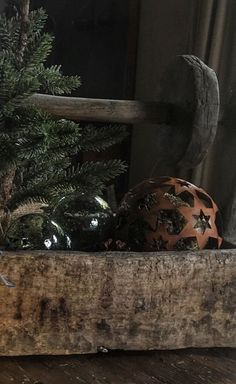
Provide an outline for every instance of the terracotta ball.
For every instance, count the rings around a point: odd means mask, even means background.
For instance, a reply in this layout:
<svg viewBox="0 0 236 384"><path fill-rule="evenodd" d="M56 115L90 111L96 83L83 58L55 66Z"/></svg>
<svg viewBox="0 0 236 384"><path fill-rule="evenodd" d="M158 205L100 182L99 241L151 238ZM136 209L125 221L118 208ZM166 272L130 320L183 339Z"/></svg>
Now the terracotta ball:
<svg viewBox="0 0 236 384"><path fill-rule="evenodd" d="M117 216L116 243L120 249L135 251L160 251L173 250L178 251L185 250L216 249L220 248L222 241L222 230L221 217L217 206L210 196L202 189L184 180L171 177L160 177L151 179L142 182L128 192L121 203Z"/></svg>

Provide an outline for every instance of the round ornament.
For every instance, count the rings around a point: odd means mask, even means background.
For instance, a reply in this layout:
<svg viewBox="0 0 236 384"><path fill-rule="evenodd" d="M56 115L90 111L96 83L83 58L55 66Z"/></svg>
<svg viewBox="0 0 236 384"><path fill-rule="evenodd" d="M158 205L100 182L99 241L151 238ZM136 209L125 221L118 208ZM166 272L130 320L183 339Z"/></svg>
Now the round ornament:
<svg viewBox="0 0 236 384"><path fill-rule="evenodd" d="M64 231L59 224L44 214L29 214L21 217L15 221L13 223L8 230L6 236L6 240L7 248L12 249L22 250L26 249L49 250L63 250L70 249L71 242L69 237Z"/></svg>
<svg viewBox="0 0 236 384"><path fill-rule="evenodd" d="M215 249L220 248L222 241L222 227L220 214L216 205L210 196L202 189L184 180L170 177L159 177L157 178L144 181L131 190L125 196L118 211L117 220L116 243L122 249L137 251L191 250L206 249Z"/></svg>
<svg viewBox="0 0 236 384"><path fill-rule="evenodd" d="M96 251L104 249L103 241L112 236L114 227L113 222L113 214L107 202L98 196L91 197L87 197L83 195L69 195L62 198L59 202L54 210L53 215L63 226L71 239L71 250L90 251Z"/></svg>

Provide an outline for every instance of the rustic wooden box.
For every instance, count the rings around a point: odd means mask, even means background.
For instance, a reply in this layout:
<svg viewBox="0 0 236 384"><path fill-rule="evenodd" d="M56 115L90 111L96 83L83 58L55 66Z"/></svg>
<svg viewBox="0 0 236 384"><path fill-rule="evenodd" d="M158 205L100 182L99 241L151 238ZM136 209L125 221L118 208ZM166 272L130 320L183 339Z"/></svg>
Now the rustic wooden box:
<svg viewBox="0 0 236 384"><path fill-rule="evenodd" d="M198 252L124 253L98 253L90 254L74 252L30 252L4 253L0 258L0 272L1 276L0 293L0 355L59 354L95 353L102 348L133 350L172 349L190 347L214 347L219 346L236 347L236 250L207 251Z"/></svg>

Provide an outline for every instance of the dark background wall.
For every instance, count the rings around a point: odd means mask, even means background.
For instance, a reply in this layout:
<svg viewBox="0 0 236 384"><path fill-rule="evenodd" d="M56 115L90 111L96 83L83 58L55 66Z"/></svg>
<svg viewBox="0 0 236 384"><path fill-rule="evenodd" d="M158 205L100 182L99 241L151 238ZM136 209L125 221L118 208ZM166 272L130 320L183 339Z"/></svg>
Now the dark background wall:
<svg viewBox="0 0 236 384"><path fill-rule="evenodd" d="M65 73L76 74L81 74L82 85L78 93L83 97L122 98L126 91L127 59L126 61L128 45L127 35L129 26L129 2L125 0L62 0L58 1L54 0L32 0L31 4L33 8L45 7L49 15L48 29L53 32L56 38L53 61L62 65Z"/></svg>

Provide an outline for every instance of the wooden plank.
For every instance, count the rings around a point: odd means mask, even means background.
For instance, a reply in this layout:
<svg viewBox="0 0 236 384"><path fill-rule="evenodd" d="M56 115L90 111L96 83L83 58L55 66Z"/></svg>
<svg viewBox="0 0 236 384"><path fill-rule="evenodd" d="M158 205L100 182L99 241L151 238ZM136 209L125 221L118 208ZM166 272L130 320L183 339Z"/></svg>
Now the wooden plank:
<svg viewBox="0 0 236 384"><path fill-rule="evenodd" d="M0 273L2 277L0 288L0 355L60 354L93 353L104 347L108 349L136 350L173 349L191 347L236 346L236 318L235 314L236 302L236 250L219 251L213 251L144 253L98 253L90 254L74 252L32 252L4 253L0 258Z"/></svg>
<svg viewBox="0 0 236 384"><path fill-rule="evenodd" d="M211 349L171 351L121 353L110 353L105 355L75 356L40 357L0 358L0 384L20 384L24 383L33 384L65 384L69 383L88 384L122 384L126 383L139 384L188 384L192 383L197 384L235 384L236 374L236 349L224 349Z"/></svg>
<svg viewBox="0 0 236 384"><path fill-rule="evenodd" d="M40 94L34 94L29 99L30 104L32 104L55 116L71 119L77 121L85 121L108 122L131 124L143 122L154 123L159 122L161 123L166 121L168 117L169 109L164 103L146 102L131 100L120 100L104 99L84 98L72 97L56 96Z"/></svg>

